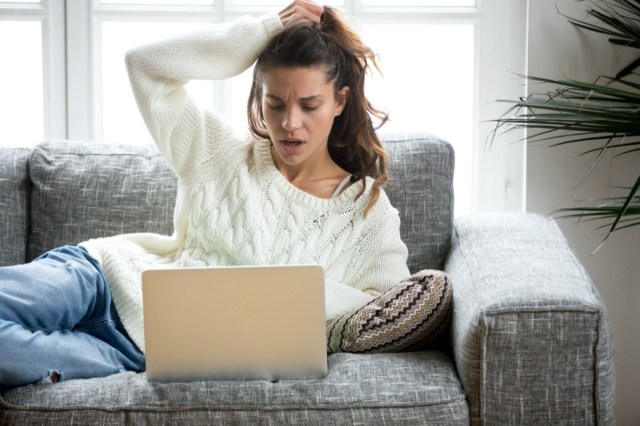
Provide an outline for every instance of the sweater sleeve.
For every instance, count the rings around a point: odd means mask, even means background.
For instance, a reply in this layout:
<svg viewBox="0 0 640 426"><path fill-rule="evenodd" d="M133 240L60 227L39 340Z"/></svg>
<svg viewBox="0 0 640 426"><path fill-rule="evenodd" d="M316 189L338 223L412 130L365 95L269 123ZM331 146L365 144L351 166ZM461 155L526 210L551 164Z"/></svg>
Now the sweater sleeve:
<svg viewBox="0 0 640 426"><path fill-rule="evenodd" d="M400 220L396 209L389 209L382 220L376 221L375 226L370 227L371 232L367 232L364 239L358 242L359 247L357 251L364 259L360 262L360 267L342 283L335 280L328 279L325 284L326 310L326 316L328 320L354 309L360 308L375 298L381 295L410 275L407 265L408 250L400 235Z"/></svg>
<svg viewBox="0 0 640 426"><path fill-rule="evenodd" d="M215 145L219 146L233 142L233 132L226 120L214 112L206 112L189 97L184 86L191 79L222 80L239 74L250 67L269 41L283 27L277 13L269 13L258 19L243 17L230 24L218 24L210 31L187 34L130 50L125 56L131 86L141 114L152 136L168 163L181 178L193 173L207 162Z"/></svg>

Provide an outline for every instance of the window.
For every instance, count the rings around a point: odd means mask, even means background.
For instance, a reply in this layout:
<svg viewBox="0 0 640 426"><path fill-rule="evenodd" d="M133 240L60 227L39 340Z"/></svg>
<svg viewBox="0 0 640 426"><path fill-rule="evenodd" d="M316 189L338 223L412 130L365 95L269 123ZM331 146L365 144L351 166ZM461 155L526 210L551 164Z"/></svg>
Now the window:
<svg viewBox="0 0 640 426"><path fill-rule="evenodd" d="M32 21L5 21L0 26L0 40L13 40L17 42L0 44L0 57L4 58L4 63L12 65L0 67L0 91L3 95L4 101L0 102L0 116L4 117L3 124L0 128L0 137L3 141L20 144L30 141L36 141L44 138L44 104L42 38L42 23Z"/></svg>
<svg viewBox="0 0 640 426"><path fill-rule="evenodd" d="M381 133L392 132L429 132L451 142L456 150L456 161L457 167L454 184L456 188L456 208L459 213L470 210L472 182L471 167L471 150L474 128L474 81L475 71L474 56L475 47L474 26L468 23L425 24L373 23L364 25L363 35L371 46L375 46L380 58L383 77L374 79L370 92L374 100L390 112L390 122L381 129ZM398 42L405 44L405 48L398 48ZM393 39L388 38L388 34L394 34ZM420 41L412 43L408 40Z"/></svg>
<svg viewBox="0 0 640 426"><path fill-rule="evenodd" d="M521 96L523 89L515 74L524 72L526 0L325 0L324 4L342 8L366 41L378 54L384 75L370 80L367 88L369 97L375 105L389 111L391 120L380 132L424 132L434 134L452 143L456 152L456 214L489 209L520 209L523 198L523 147L496 143L491 150L485 150L485 140L492 127L486 121L495 118L504 111L493 100ZM177 32L207 28L214 23L231 21L244 14L257 15L284 5L287 1L230 0L78 0L0 1L0 38L12 42L0 45L4 66L0 68L0 113L4 119L0 131L0 145L33 145L44 139L61 138L102 141L110 143L143 144L151 142L135 104L124 68L124 52L132 46ZM250 83L250 71L225 82L190 82L187 88L200 102L224 113L237 125L246 127L245 107Z"/></svg>
<svg viewBox="0 0 640 426"><path fill-rule="evenodd" d="M32 145L46 138L64 136L66 128L64 42L64 2L49 0L36 1L22 0L0 0L0 55L2 62L0 69L0 114L2 125L0 125L0 146L24 146Z"/></svg>

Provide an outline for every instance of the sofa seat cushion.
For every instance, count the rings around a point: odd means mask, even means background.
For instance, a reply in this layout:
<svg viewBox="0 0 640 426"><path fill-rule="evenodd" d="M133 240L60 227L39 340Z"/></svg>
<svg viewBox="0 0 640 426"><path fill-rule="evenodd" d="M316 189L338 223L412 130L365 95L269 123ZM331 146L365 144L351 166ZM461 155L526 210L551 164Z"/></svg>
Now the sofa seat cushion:
<svg viewBox="0 0 640 426"><path fill-rule="evenodd" d="M80 424L280 424L468 424L468 410L464 394L451 360L446 354L436 351L364 355L360 354L339 353L329 356L329 375L321 380L283 380L278 382L260 381L204 381L185 383L149 383L144 374L124 373L100 379L76 380L50 385L33 385L4 392L0 401L0 424L35 424L44 419L50 424L63 424L72 422Z"/></svg>

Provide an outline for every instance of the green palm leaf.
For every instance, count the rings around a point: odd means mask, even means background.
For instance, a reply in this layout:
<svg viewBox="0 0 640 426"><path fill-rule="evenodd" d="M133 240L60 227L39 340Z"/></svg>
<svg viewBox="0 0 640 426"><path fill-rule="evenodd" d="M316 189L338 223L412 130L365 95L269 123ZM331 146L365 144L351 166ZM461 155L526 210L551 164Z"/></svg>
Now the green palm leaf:
<svg viewBox="0 0 640 426"><path fill-rule="evenodd" d="M571 80L555 80L533 77L528 78L535 82L553 83L558 86L557 90L544 94L534 94L516 101L504 101L513 105L497 122L493 137L503 128L507 131L523 128L530 130L527 140L531 142L549 142L551 147L572 144L600 141L600 146L595 148L588 144L582 155L596 155L585 175L590 174L607 152L613 149L617 150L615 156L634 154L640 150L640 92L631 91L632 86L619 79L610 79L609 83L617 83L619 87L590 83L584 83ZM637 206L632 205L634 201L638 204L636 194L640 185L640 173L635 184L629 189L629 193L623 202L616 205L611 204L591 210L587 209L565 209L557 212L574 212L561 217L567 217L608 219L610 224L605 241L613 231L637 225L638 220L630 222L623 221L624 217L630 215L640 219Z"/></svg>
<svg viewBox="0 0 640 426"><path fill-rule="evenodd" d="M615 156L636 155L640 152L640 84L631 78L638 77L632 73L640 64L640 58L623 68L615 77L602 76L592 83L569 79L554 79L531 76L525 76L530 87L555 87L550 91L531 94L518 100L501 100L511 105L504 114L495 121L495 128L487 141L491 145L498 134L511 132L518 129L527 129L526 141L530 143L543 143L550 147L572 144L585 147L581 155L593 155L594 159L585 175L589 175L598 165L608 151ZM614 45L640 49L640 0L602 0L598 2L591 2L592 7L587 13L596 23L566 17L572 24L579 28L609 36L609 41ZM624 189L626 196L592 200L586 206L557 209L554 213L562 218L572 218L581 221L600 221L606 223L597 228L607 228L607 233L603 242L615 231L640 226L640 169L634 184ZM593 147L594 142L600 142L597 147Z"/></svg>
<svg viewBox="0 0 640 426"><path fill-rule="evenodd" d="M593 9L588 10L588 16L591 16L604 25L595 24L573 18L564 15L574 26L594 32L612 36L608 40L613 44L635 48L640 48L640 6L637 1L619 0L593 2ZM640 57L621 70L616 76L618 79L624 77L632 73L640 64Z"/></svg>

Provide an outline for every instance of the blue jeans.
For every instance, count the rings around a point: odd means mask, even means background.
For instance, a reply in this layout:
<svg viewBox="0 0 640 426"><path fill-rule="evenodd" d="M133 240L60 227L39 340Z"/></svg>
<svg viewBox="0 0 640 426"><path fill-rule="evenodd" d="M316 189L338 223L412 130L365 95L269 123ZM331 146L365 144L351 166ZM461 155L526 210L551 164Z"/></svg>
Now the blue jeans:
<svg viewBox="0 0 640 426"><path fill-rule="evenodd" d="M35 383L49 383L70 379L100 377L128 370L139 372L145 369L144 356L126 334L111 299L111 294L100 266L83 248L65 246L45 254L28 264L0 268L0 390Z"/></svg>

